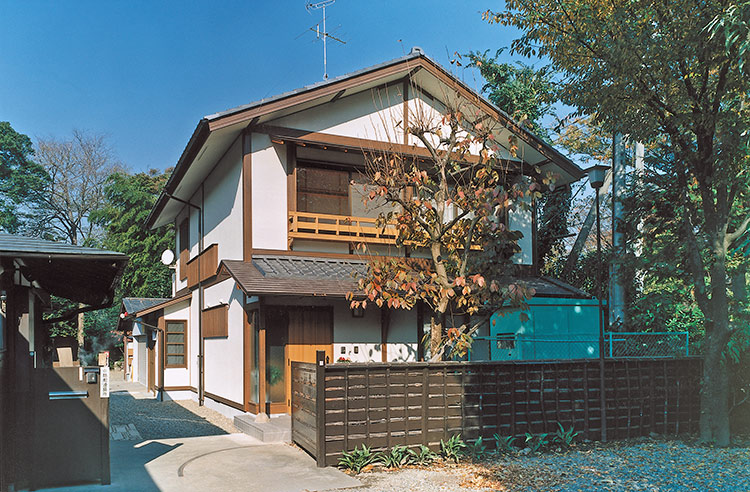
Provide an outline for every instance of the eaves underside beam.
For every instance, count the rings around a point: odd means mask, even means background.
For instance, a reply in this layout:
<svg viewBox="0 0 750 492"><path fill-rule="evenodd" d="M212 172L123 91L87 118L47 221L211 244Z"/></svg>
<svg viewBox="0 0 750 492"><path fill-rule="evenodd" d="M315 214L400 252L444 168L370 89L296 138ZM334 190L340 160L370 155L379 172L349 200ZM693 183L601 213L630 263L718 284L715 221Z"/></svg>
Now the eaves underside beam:
<svg viewBox="0 0 750 492"><path fill-rule="evenodd" d="M433 159L427 148L394 142L387 142L332 134L321 132L313 132L304 130L266 125L260 125L252 128L252 132L268 134L274 142L280 144L288 142L292 142L303 145L314 145L339 149L382 154L387 153L400 154L423 159ZM474 154L465 157L466 161L474 163L479 162L480 157ZM521 163L521 159L505 159L510 162Z"/></svg>

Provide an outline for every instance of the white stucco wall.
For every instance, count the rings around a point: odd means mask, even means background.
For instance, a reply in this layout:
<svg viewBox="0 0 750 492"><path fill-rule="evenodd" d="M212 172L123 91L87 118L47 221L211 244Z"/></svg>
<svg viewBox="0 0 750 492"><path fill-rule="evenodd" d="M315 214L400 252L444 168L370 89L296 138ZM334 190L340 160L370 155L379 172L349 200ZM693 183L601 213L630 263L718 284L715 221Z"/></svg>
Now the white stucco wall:
<svg viewBox="0 0 750 492"><path fill-rule="evenodd" d="M243 255L242 214L242 165L241 142L238 137L204 183L204 198L203 203L204 225L204 248L214 243L218 244L218 259L242 259Z"/></svg>
<svg viewBox="0 0 750 492"><path fill-rule="evenodd" d="M530 199L524 199L526 203L526 207L517 207L509 211L508 216L508 226L511 231L519 231L523 234L522 238L518 240L518 244L522 251L513 256L514 263L525 265L531 265L533 262L533 250L532 219L533 211L529 205Z"/></svg>
<svg viewBox="0 0 750 492"><path fill-rule="evenodd" d="M383 140L395 142L403 142L403 128L396 128L396 123L403 120L403 107L401 91L401 86L378 90L368 90L349 96L345 96L332 104L326 104L274 120L271 124L275 125L374 140Z"/></svg>
<svg viewBox="0 0 750 492"><path fill-rule="evenodd" d="M387 340L387 357L389 362L397 362L416 361L418 352L417 337L417 314L416 307L410 310L398 309L392 310L390 316L390 322Z"/></svg>
<svg viewBox="0 0 750 492"><path fill-rule="evenodd" d="M287 199L286 146L271 143L269 135L257 134L252 134L252 228L253 248L287 250L287 232L288 228Z"/></svg>
<svg viewBox="0 0 750 492"><path fill-rule="evenodd" d="M199 384L199 368L198 364L199 346L198 319L199 310L200 310L198 289L192 292L189 313L190 318L189 325L193 328L188 330L189 334L189 343L192 348L188 362L190 378L190 386L197 389Z"/></svg>
<svg viewBox="0 0 750 492"><path fill-rule="evenodd" d="M188 341L186 349L186 361L191 360L191 354L194 350L190 341L189 335L191 331L190 312L190 302L187 300L164 308L164 316L165 322L172 320L178 320L187 321L186 330L187 330L186 337ZM186 368L164 368L164 387L186 386L190 386L190 364L188 363ZM163 352L161 346L159 352Z"/></svg>
<svg viewBox="0 0 750 492"><path fill-rule="evenodd" d="M187 207L185 207L175 220L175 241L173 249L175 255L175 259L174 263L176 267L175 271L173 287L173 294L178 291L187 287L186 272L182 272L180 267L181 265L179 260L180 252L179 227L182 221L188 216ZM181 280L181 276L186 278ZM197 239L197 232L195 238ZM191 238L191 245L192 243L192 236Z"/></svg>
<svg viewBox="0 0 750 492"><path fill-rule="evenodd" d="M348 301L333 302L334 310L334 318L333 349L334 353L333 362L344 356L354 362L382 361L380 309L373 305L365 310L364 317L360 318L353 318Z"/></svg>
<svg viewBox="0 0 750 492"><path fill-rule="evenodd" d="M238 403L243 403L243 329L244 317L242 292L235 288L235 281L229 279L206 288L204 294L205 309L224 303L228 303L228 337L206 338L204 342L204 369L205 391Z"/></svg>

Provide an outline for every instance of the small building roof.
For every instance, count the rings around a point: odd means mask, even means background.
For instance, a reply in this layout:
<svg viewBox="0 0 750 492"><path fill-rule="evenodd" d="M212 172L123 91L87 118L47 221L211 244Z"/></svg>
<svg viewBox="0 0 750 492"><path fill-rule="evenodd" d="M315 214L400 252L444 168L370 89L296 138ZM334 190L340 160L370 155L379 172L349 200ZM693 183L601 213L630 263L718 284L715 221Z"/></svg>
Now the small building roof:
<svg viewBox="0 0 750 492"><path fill-rule="evenodd" d="M54 256L58 257L65 256L88 257L88 256L97 258L111 257L114 259L123 259L127 260L127 255L117 252L106 250L80 246L36 238L4 233L0 233L0 256L27 257L43 257Z"/></svg>
<svg viewBox="0 0 750 492"><path fill-rule="evenodd" d="M0 233L0 258L12 259L15 268L19 269L27 280L50 294L94 306L111 303L114 297L114 292L129 258L123 253L79 246L10 234Z"/></svg>
<svg viewBox="0 0 750 492"><path fill-rule="evenodd" d="M129 297L122 300L124 312L128 314L134 314L140 311L142 311L171 300L170 298L133 298Z"/></svg>

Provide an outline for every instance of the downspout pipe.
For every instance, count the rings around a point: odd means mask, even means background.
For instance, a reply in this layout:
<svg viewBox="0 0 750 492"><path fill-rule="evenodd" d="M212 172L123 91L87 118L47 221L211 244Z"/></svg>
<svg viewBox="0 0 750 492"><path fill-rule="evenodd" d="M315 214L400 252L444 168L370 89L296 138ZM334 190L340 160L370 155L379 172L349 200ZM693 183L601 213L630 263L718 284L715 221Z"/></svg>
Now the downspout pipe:
<svg viewBox="0 0 750 492"><path fill-rule="evenodd" d="M198 361L199 374L198 383L198 402L199 406L204 406L204 340L202 334L202 325L203 291L202 279L200 278L201 266L201 254L204 248L203 219L203 211L202 207L185 200L176 197L170 194L164 194L169 198L193 208L198 211L198 230L199 238L197 262L197 266L199 274L198 291L198 348L199 346ZM204 188L201 184L201 202L203 202Z"/></svg>

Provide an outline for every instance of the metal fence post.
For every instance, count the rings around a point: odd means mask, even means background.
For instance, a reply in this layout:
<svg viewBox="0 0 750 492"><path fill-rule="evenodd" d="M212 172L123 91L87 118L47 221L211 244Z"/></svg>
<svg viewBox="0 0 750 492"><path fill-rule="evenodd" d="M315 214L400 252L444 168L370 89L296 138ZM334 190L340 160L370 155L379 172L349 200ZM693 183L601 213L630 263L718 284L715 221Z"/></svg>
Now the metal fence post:
<svg viewBox="0 0 750 492"><path fill-rule="evenodd" d="M325 419L325 351L319 349L316 353L316 449L316 458L317 466L322 468L326 466Z"/></svg>

